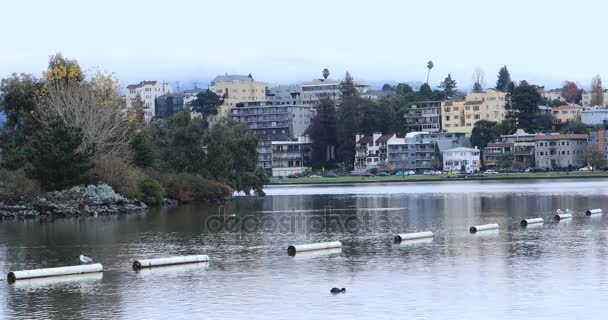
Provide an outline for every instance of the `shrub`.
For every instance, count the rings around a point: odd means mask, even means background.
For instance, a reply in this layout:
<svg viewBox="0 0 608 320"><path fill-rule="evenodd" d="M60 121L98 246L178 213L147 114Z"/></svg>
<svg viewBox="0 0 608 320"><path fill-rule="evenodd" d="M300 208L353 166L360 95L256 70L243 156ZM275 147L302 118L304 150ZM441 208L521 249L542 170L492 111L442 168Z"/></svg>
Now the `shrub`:
<svg viewBox="0 0 608 320"><path fill-rule="evenodd" d="M29 196L40 192L40 187L37 181L28 178L22 169L14 171L4 169L0 169L0 201L13 201L22 196Z"/></svg>
<svg viewBox="0 0 608 320"><path fill-rule="evenodd" d="M156 205L160 205L164 196L164 191L162 187L159 182L147 176L143 176L138 183L140 196L139 199L148 205L152 206Z"/></svg>
<svg viewBox="0 0 608 320"><path fill-rule="evenodd" d="M128 198L138 198L140 194L138 182L142 179L143 173L138 169L132 166L124 160L115 158L109 158L107 159L99 160L93 169L93 173L96 181L109 184L118 193Z"/></svg>
<svg viewBox="0 0 608 320"><path fill-rule="evenodd" d="M167 197L183 202L195 201L212 202L220 201L224 200L231 195L233 191L228 185L203 177L199 175L183 173L178 174L168 173L162 173L158 171L147 171L148 174L158 180L167 193Z"/></svg>

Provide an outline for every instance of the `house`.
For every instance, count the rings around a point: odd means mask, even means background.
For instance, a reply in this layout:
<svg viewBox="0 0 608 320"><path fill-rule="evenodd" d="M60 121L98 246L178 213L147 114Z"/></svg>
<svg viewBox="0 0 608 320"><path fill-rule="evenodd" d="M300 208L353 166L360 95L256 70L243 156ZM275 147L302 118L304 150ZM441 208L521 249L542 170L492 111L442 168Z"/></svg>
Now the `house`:
<svg viewBox="0 0 608 320"><path fill-rule="evenodd" d="M386 168L388 164L387 161L387 150L388 142L396 138L396 134L384 134L376 132L369 136L366 136L362 134L356 134L355 139L355 152L354 171L365 171L374 168Z"/></svg>
<svg viewBox="0 0 608 320"><path fill-rule="evenodd" d="M479 170L480 166L480 151L476 148L467 148L461 147L443 151L443 170L448 172L463 171L467 173L473 173Z"/></svg>
<svg viewBox="0 0 608 320"><path fill-rule="evenodd" d="M491 169L496 168L497 165L501 157L505 154L512 154L514 150L514 142L508 142L506 143L502 142L498 142L496 143L489 143L484 149L483 155L484 163L485 167Z"/></svg>
<svg viewBox="0 0 608 320"><path fill-rule="evenodd" d="M564 106L554 107L552 110L553 119L553 123L559 125L581 120L581 113L584 109L582 107L575 105L566 105Z"/></svg>
<svg viewBox="0 0 608 320"><path fill-rule="evenodd" d="M553 169L558 168L577 168L585 166L586 162L583 158L583 153L587 146L588 134L560 134L558 135L540 136L536 138L535 145L535 166L541 168Z"/></svg>
<svg viewBox="0 0 608 320"><path fill-rule="evenodd" d="M581 120L583 124L590 125L604 125L608 124L608 109L591 109L589 110L585 110L581 111Z"/></svg>
<svg viewBox="0 0 608 320"><path fill-rule="evenodd" d="M172 93L172 89L170 85L164 82L152 81L143 81L138 84L132 84L127 86L126 103L127 109L131 109L138 96L139 96L143 104L144 116L145 121L149 121L156 115L156 98L163 95Z"/></svg>

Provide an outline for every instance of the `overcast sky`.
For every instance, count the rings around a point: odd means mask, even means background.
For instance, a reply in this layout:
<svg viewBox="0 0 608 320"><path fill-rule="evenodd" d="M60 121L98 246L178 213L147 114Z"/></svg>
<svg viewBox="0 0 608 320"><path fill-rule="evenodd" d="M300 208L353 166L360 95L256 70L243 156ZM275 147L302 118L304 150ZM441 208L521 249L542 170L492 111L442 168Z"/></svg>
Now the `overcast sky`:
<svg viewBox="0 0 608 320"><path fill-rule="evenodd" d="M253 74L257 80L273 83L294 83L320 77L322 68L329 68L333 78L341 78L347 69L357 79L375 83L387 81L426 81L426 61L432 60L436 66L431 73L431 85L437 85L449 72L458 81L460 89L469 90L473 69L478 66L485 72L487 86L495 85L498 68L507 65L514 80L523 80L553 87L568 79L588 87L593 76L599 74L608 82L608 43L606 39L608 3L595 0L563 1L508 0L503 2L474 0L358 1L318 0L296 1L283 0L155 1L112 0L94 1L55 1L0 0L0 77L15 72L26 72L40 75L50 55L59 51L69 58L76 58L85 70L101 69L115 72L123 84L145 80L181 81L183 87L190 87L196 79L201 86L219 73Z"/></svg>

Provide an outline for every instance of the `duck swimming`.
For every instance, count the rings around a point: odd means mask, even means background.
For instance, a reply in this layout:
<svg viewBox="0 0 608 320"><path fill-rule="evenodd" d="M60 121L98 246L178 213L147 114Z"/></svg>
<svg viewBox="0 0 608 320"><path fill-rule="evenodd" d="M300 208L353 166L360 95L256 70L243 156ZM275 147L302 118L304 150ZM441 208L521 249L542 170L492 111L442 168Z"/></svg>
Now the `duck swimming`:
<svg viewBox="0 0 608 320"><path fill-rule="evenodd" d="M345 293L347 289L343 288L340 289L335 287L333 288L329 291L333 294L341 293Z"/></svg>

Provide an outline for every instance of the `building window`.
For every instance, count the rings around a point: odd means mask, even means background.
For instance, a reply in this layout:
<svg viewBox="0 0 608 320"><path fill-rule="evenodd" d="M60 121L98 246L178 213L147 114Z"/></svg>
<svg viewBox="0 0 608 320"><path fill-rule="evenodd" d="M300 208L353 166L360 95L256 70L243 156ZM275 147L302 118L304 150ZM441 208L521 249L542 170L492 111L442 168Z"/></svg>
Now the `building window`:
<svg viewBox="0 0 608 320"><path fill-rule="evenodd" d="M473 109L475 111L479 111L480 110L479 106L474 106Z"/></svg>

